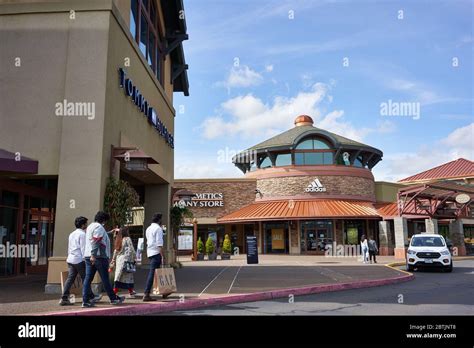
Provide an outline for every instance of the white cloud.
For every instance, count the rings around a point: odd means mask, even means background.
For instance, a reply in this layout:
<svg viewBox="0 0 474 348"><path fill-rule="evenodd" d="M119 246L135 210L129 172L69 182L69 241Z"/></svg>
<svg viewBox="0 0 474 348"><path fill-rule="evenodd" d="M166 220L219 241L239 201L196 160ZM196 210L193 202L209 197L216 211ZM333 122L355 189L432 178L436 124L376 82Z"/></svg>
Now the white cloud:
<svg viewBox="0 0 474 348"><path fill-rule="evenodd" d="M320 103L332 98L327 94L331 87L322 83L315 83L309 91L301 91L293 97L276 96L270 104L266 103L259 98L251 94L230 99L221 104L217 114L205 119L201 125L203 136L207 139L212 139L237 135L259 139L264 139L293 127L293 123L296 116L302 114L307 114L313 117L316 127L328 130L355 140L361 140L370 133L377 132L387 132L395 126L389 122L380 123L376 128L364 128L356 127L343 118L344 110L334 110L327 113L323 112Z"/></svg>
<svg viewBox="0 0 474 348"><path fill-rule="evenodd" d="M444 138L432 144L425 144L412 153L395 153L389 154L385 153L383 161L378 164L374 169L374 175L377 180L396 181L445 163L462 157L470 160L474 159L474 122L469 125L456 129Z"/></svg>
<svg viewBox="0 0 474 348"><path fill-rule="evenodd" d="M272 65L266 65L265 67L265 71L268 72L272 72L274 70L274 66Z"/></svg>
<svg viewBox="0 0 474 348"><path fill-rule="evenodd" d="M256 86L263 82L263 77L257 72L251 69L247 65L237 67L233 67L230 71L227 78L225 82L219 82L218 85L224 86L229 89L232 88Z"/></svg>
<svg viewBox="0 0 474 348"><path fill-rule="evenodd" d="M199 156L181 157L176 160L175 171L175 179L192 179L215 178L223 178L242 177L243 173L232 163L223 163L218 160L217 152L215 157L205 157Z"/></svg>

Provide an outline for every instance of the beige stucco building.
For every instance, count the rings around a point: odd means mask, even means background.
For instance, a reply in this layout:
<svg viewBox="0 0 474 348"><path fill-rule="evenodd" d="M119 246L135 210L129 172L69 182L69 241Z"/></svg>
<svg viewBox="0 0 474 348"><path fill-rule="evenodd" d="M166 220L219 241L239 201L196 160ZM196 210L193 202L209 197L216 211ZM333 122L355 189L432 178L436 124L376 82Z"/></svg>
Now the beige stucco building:
<svg viewBox="0 0 474 348"><path fill-rule="evenodd" d="M39 243L41 255L36 263L26 259L15 260L4 266L5 274L44 272L48 266L48 283L52 288L59 285L59 271L66 268L67 237L74 228L74 218L82 214L92 221L96 212L103 208L104 192L108 178L112 176L126 180L136 189L145 208L145 224L149 223L154 212L159 211L164 214L164 224L169 225L169 209L174 173L174 122L173 91L188 94L188 82L182 42L187 39L185 18L182 1L103 0L17 1L0 0L0 123L0 183L3 237L11 243ZM168 232L168 257L173 259L171 237ZM138 168L132 164L145 161L145 168ZM126 161L119 156L126 152L131 155Z"/></svg>

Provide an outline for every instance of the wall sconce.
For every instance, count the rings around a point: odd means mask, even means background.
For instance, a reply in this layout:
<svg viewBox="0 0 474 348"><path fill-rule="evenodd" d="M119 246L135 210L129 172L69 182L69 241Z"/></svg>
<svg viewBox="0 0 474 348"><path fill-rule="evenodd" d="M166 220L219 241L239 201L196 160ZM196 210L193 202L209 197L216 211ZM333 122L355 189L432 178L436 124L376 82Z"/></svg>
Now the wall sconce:
<svg viewBox="0 0 474 348"><path fill-rule="evenodd" d="M259 194L260 198L264 197L263 196L263 193L259 190L261 189L256 188L258 189L255 189L255 194Z"/></svg>
<svg viewBox="0 0 474 348"><path fill-rule="evenodd" d="M113 159L117 160L124 164L126 170L131 171L148 171L148 164L158 164L159 162L154 159L146 154L142 151L136 148L112 147L112 153Z"/></svg>

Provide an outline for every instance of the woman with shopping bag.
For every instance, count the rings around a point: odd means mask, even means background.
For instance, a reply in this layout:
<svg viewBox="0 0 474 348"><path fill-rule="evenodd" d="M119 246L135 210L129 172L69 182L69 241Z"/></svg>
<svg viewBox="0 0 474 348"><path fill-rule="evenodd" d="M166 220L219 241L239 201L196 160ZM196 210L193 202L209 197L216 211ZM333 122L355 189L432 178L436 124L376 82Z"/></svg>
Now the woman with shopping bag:
<svg viewBox="0 0 474 348"><path fill-rule="evenodd" d="M120 289L127 289L129 292L129 297L134 298L136 294L134 290L134 274L136 271L136 253L127 228L122 226L115 236L115 246L110 268L110 272L115 266L114 291L117 295Z"/></svg>

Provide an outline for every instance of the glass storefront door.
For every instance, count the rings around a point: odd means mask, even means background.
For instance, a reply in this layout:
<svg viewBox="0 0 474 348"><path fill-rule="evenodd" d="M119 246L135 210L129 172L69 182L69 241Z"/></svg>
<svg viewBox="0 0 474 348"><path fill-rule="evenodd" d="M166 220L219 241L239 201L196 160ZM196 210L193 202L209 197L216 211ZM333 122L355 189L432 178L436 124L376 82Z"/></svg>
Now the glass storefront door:
<svg viewBox="0 0 474 348"><path fill-rule="evenodd" d="M28 245L36 245L36 259L30 258L26 259L26 263L27 273L43 272L47 269L48 251L51 250L49 246L52 238L51 233L53 220L52 213L45 209L45 211L34 209L30 209L29 218L27 224L26 239Z"/></svg>
<svg viewBox="0 0 474 348"><path fill-rule="evenodd" d="M325 250L327 244L331 245L333 242L333 221L329 220L314 220L312 221L302 221L300 225L301 227L300 233L301 245L301 253L314 254L323 254Z"/></svg>

